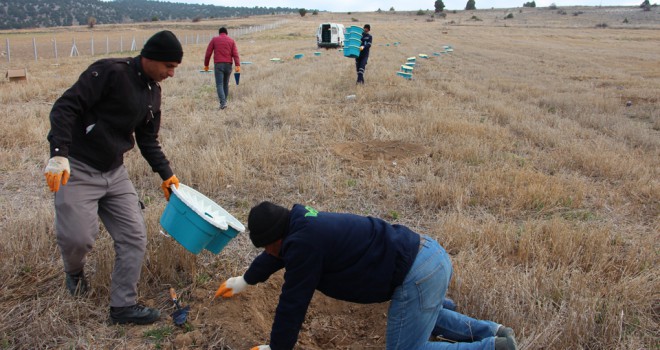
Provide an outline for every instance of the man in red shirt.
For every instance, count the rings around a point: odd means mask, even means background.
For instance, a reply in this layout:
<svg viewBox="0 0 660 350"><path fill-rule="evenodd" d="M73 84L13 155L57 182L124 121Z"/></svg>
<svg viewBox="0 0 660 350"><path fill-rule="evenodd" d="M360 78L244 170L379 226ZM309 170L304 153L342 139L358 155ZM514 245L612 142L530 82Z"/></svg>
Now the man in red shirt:
<svg viewBox="0 0 660 350"><path fill-rule="evenodd" d="M219 28L219 35L213 38L209 43L206 52L204 62L204 70L208 72L211 55L214 55L214 72L217 92L220 103L220 109L225 109L227 105L228 91L229 82L232 70L232 62L236 67L236 73L240 73L240 60L237 47L235 41L229 37L226 27Z"/></svg>

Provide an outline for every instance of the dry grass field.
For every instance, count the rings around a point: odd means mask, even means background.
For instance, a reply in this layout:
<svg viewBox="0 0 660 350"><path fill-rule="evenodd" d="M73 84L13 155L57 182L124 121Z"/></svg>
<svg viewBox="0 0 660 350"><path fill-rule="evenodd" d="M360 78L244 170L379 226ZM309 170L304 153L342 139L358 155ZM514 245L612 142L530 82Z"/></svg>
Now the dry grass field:
<svg viewBox="0 0 660 350"><path fill-rule="evenodd" d="M250 206L266 199L288 206L301 202L322 210L348 212L381 217L435 237L451 254L455 272L449 292L462 313L506 324L516 330L521 349L658 349L660 330L660 18L657 7L647 13L635 8L566 8L566 16L547 9L461 11L431 21L411 13L323 13L317 16L264 17L201 23L164 23L94 28L115 35L137 31L148 34L165 27L180 35L195 30L215 32L220 24L234 26L287 21L275 29L241 36L237 41L243 64L241 85L230 84L229 108L219 112L212 74L200 73L206 43L184 46L184 61L173 78L164 81L162 144L180 180L212 198L245 224ZM0 82L0 328L0 349L244 349L267 342L281 281L281 274L233 299L212 301L213 292L225 279L242 273L259 251L252 247L246 235L239 235L218 255L193 255L160 231L159 218L166 204L159 187L160 179L135 150L126 155L126 164L143 203L150 239L140 285L140 300L163 311L161 321L151 326L111 326L107 324L109 286L113 257L112 241L102 227L86 269L93 291L86 299L72 299L65 290L61 259L54 239L52 195L44 182L43 169L48 158L48 115L53 103L95 57L20 61L29 71L28 84ZM387 304L357 305L332 300L316 293L299 339L298 349L384 349ZM354 62L335 50L323 50L317 57L314 33L320 21L371 25L374 43L364 86L355 86ZM189 327L175 328L167 315L175 310L166 291L175 286L183 304L192 307ZM0 39L57 35L61 43L71 39L71 28L31 32L1 32ZM419 58L411 81L394 75L406 58L427 53L428 59ZM444 45L452 45L454 53L435 55ZM0 63L3 76L8 64Z"/></svg>

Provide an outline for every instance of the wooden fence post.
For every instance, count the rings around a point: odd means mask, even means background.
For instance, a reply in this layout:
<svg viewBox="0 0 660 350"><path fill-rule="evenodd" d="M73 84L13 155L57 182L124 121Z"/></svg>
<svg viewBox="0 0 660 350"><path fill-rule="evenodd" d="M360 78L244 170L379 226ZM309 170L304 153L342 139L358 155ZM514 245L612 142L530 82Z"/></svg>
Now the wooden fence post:
<svg viewBox="0 0 660 350"><path fill-rule="evenodd" d="M36 38L33 37L33 41L34 55L35 61L38 61L37 49L36 42Z"/></svg>
<svg viewBox="0 0 660 350"><path fill-rule="evenodd" d="M55 38L53 38L53 45L54 55L57 63L58 59L58 55L57 42Z"/></svg>
<svg viewBox="0 0 660 350"><path fill-rule="evenodd" d="M75 38L73 38L72 41L72 46L70 54L70 57L77 56L79 56L79 52L76 45L75 40Z"/></svg>

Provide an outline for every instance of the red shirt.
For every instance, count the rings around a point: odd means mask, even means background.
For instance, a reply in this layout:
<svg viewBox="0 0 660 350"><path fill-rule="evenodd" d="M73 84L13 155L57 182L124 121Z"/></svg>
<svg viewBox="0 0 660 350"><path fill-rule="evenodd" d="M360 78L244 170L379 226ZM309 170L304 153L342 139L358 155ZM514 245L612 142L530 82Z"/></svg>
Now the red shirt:
<svg viewBox="0 0 660 350"><path fill-rule="evenodd" d="M232 63L232 59L235 66L240 66L240 60L236 44L234 40L224 33L221 33L209 42L205 55L204 66L209 66L210 58L213 53L214 59L214 63Z"/></svg>

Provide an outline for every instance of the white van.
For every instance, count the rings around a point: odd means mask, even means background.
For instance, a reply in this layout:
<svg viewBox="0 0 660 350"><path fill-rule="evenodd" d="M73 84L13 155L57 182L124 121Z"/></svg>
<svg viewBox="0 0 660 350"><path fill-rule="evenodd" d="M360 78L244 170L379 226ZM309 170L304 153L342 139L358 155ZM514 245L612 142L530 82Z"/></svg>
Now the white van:
<svg viewBox="0 0 660 350"><path fill-rule="evenodd" d="M330 48L343 47L344 43L344 38L345 30L344 25L335 23L323 23L319 25L317 32L317 46L319 47Z"/></svg>

